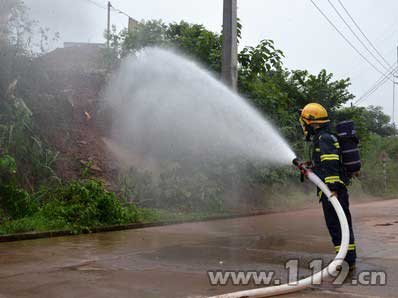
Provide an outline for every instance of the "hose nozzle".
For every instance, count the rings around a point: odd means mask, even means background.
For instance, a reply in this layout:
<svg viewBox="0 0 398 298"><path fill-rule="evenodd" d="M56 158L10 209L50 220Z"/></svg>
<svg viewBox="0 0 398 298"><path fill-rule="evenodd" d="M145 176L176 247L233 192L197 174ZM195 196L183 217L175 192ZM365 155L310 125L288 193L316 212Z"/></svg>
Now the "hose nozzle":
<svg viewBox="0 0 398 298"><path fill-rule="evenodd" d="M300 164L302 164L297 156L295 159L294 158L292 162L293 164L294 165L300 168Z"/></svg>
<svg viewBox="0 0 398 298"><path fill-rule="evenodd" d="M299 160L300 159L296 157L292 162L293 164L294 165L299 168L301 175L300 179L302 183L303 181L304 183L304 177L305 177L309 176L307 175L312 172L310 168L310 163L308 162L303 162Z"/></svg>

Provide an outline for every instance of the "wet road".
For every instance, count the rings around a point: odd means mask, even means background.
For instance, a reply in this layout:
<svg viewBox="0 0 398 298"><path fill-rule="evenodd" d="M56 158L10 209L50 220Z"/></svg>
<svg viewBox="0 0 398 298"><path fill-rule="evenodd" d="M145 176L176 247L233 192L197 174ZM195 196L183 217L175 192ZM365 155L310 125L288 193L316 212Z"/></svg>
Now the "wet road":
<svg viewBox="0 0 398 298"><path fill-rule="evenodd" d="M300 259L300 275L309 275L308 263L314 258L321 258L326 261L332 260L334 254L319 206L313 209L245 218L107 233L7 243L0 244L0 298L7 297L127 297L147 298L158 297L202 297L248 288L233 286L214 287L209 284L206 270L275 270L278 277L285 281L287 273L283 265L288 259ZM365 270L381 270L387 272L387 286L359 286L346 283L342 286L334 286L329 283L282 297L398 297L398 199L361 204L352 206L358 242L359 262L357 272Z"/></svg>

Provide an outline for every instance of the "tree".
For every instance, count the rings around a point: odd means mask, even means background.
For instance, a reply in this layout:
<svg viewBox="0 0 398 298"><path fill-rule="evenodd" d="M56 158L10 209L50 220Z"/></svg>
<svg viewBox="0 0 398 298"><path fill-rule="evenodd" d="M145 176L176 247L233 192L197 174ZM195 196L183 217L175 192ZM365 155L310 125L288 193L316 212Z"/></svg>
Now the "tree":
<svg viewBox="0 0 398 298"><path fill-rule="evenodd" d="M275 49L273 40L263 40L255 47L245 47L238 55L240 67L240 79L255 79L268 74L272 71L280 70L282 66L282 62L281 61L284 56L283 52L279 49Z"/></svg>
<svg viewBox="0 0 398 298"><path fill-rule="evenodd" d="M208 30L202 25L196 24L192 24L182 21L179 23L172 23L167 25L160 20L140 21L129 33L126 29L120 33L116 38L113 33L110 39L120 41L122 45L122 56L138 51L145 47L158 46L162 47L175 48L179 50L183 53L196 59L201 63L210 69L217 72L221 70L222 39L220 35Z"/></svg>
<svg viewBox="0 0 398 298"><path fill-rule="evenodd" d="M176 47L184 53L189 55L197 59L202 63L214 71L219 72L221 71L222 41L221 36L218 34L205 29L204 25L192 24L182 21L179 23L173 23L169 25L166 31L166 36L171 45Z"/></svg>
<svg viewBox="0 0 398 298"><path fill-rule="evenodd" d="M6 43L8 39L9 30L8 25L11 14L13 9L16 5L17 4L17 0L2 0L0 3L0 46L4 46Z"/></svg>
<svg viewBox="0 0 398 298"><path fill-rule="evenodd" d="M274 48L273 40L262 40L258 46L254 47L246 47L238 54L239 62L239 91L253 102L263 112L272 111L272 113L268 113L274 120L278 120L276 116L284 114L287 109L288 99L288 95L280 86L280 81L283 80L282 63L283 52ZM286 119L282 115L279 119Z"/></svg>
<svg viewBox="0 0 398 298"><path fill-rule="evenodd" d="M324 69L317 75L310 74L305 70L298 70L292 71L288 79L288 83L294 87L289 89L294 92L292 95L295 100L301 107L310 102L317 102L323 105L328 110L332 112L343 105L345 103L354 98L354 95L347 89L351 84L349 78L333 81L333 74L328 72Z"/></svg>
<svg viewBox="0 0 398 298"><path fill-rule="evenodd" d="M310 74L307 70L297 70L291 71L283 68L282 60L284 56L283 52L276 48L273 41L264 39L255 47L246 47L238 54L239 68L239 91L261 111L270 118L282 132L292 143L301 141L301 132L298 123L298 112L305 104L316 101L322 104L332 113L355 96L348 91L350 79L335 80L332 73L323 70L317 75ZM160 20L155 21L142 21L130 32L124 31L115 38L115 46L122 45L122 55L138 51L147 46L158 46L176 48L185 54L192 57L202 63L205 67L218 73L221 71L222 42L222 35L208 30L203 25L184 22L165 24ZM240 38L241 27L239 23L238 43Z"/></svg>
<svg viewBox="0 0 398 298"><path fill-rule="evenodd" d="M397 131L396 130L391 123L391 118L383 112L382 107L378 106L371 106L367 107L350 107L341 109L336 112L335 117L337 122L345 120L353 120L356 126L356 128L362 138L367 137L371 133L376 134L380 136L391 136L396 135Z"/></svg>
<svg viewBox="0 0 398 298"><path fill-rule="evenodd" d="M127 29L121 32L122 46L124 55L133 52L140 50L145 47L156 46L164 46L167 42L166 35L167 25L160 20L151 20L149 21L142 21L136 24L130 33Z"/></svg>
<svg viewBox="0 0 398 298"><path fill-rule="evenodd" d="M23 1L18 0L14 1L8 18L6 31L9 44L15 48L18 55L28 55L33 53L32 48L32 43L35 26L37 25L37 22L31 19L28 15L28 9L25 5Z"/></svg>
<svg viewBox="0 0 398 298"><path fill-rule="evenodd" d="M293 143L300 141L302 132L298 124L298 114L300 109L310 102L318 102L325 106L331 113L332 118L336 109L354 97L348 90L350 83L350 79L333 80L333 74L323 70L317 75L310 74L305 70L298 70L290 71L282 67L283 52L275 48L273 42L269 40L264 40L256 47L246 47L239 55L240 66L239 73L239 91L254 103L256 107L273 120L284 135Z"/></svg>
<svg viewBox="0 0 398 298"><path fill-rule="evenodd" d="M365 112L365 117L369 131L379 135L382 136L389 136L396 135L397 133L396 129L394 127L391 123L391 117L385 114L384 113L382 107L378 106L368 106Z"/></svg>

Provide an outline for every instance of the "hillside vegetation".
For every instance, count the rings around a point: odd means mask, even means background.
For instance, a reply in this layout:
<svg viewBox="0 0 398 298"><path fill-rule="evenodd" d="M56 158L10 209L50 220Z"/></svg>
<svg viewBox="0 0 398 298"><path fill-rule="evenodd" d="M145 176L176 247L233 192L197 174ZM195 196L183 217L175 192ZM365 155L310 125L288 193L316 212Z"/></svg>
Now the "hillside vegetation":
<svg viewBox="0 0 398 298"><path fill-rule="evenodd" d="M77 233L94 226L172 219L202 218L206 215L300 206L306 197L316 197L312 186L300 184L297 172L291 168L272 168L245 160L231 160L226 164L210 157L193 171L183 156L162 167L157 175L138 167L120 170L110 159L102 138L108 136L111 123L110 111L98 104L98 99L107 79L126 55L133 55L145 47L156 46L176 48L200 63L217 77L221 69L222 37L199 24L190 24L185 22L166 24L161 21L142 21L130 32L113 30L110 36L112 48L98 52L100 59L83 71L51 69L42 61L48 61L47 50L48 41L53 38L31 20L21 0L9 0L2 13L9 21L1 25L0 49L0 233L7 233L55 229L68 229ZM298 121L298 110L310 102L318 102L326 106L335 122L350 119L354 120L360 137L363 166L362 176L354 182L356 193L389 198L398 193L398 146L397 131L390 123L390 118L378 107L346 107L355 96L349 90L350 78L336 79L327 69L313 75L306 70L291 70L283 66L284 53L270 40L265 39L257 45L245 47L239 54L239 92L274 123L299 156L308 160L308 153Z"/></svg>

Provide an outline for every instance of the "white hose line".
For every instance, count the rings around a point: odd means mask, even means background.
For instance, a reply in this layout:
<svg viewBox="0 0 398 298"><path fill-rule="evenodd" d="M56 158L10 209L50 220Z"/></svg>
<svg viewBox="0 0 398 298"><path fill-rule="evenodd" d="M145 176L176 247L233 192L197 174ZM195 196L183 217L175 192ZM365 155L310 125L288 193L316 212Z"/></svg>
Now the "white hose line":
<svg viewBox="0 0 398 298"><path fill-rule="evenodd" d="M312 172L307 172L307 178L320 188L327 197L335 209L339 219L342 233L342 238L340 250L333 261L329 265L329 266L311 276L298 281L293 284L286 284L275 286L249 290L216 296L209 298L254 298L267 297L285 294L302 290L311 286L314 284L319 284L325 277L336 275L337 267L342 265L343 261L347 254L349 243L349 228L346 216L339 202L335 196L333 196L330 190L322 180Z"/></svg>

